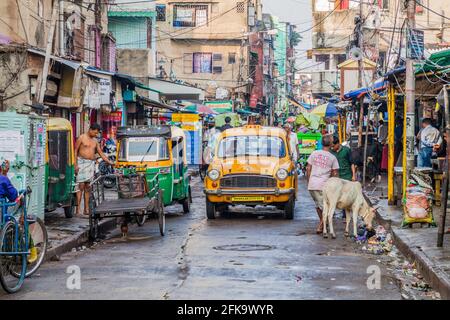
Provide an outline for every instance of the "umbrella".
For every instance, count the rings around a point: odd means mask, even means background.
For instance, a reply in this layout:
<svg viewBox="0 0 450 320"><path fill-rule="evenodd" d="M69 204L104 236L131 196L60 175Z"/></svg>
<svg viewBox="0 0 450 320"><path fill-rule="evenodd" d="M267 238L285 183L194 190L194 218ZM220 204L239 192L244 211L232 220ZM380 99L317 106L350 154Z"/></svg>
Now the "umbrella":
<svg viewBox="0 0 450 320"><path fill-rule="evenodd" d="M320 116L323 117L332 117L337 116L338 112L335 104L333 103L326 103L328 104L323 104L318 106L311 111L311 114L315 114Z"/></svg>
<svg viewBox="0 0 450 320"><path fill-rule="evenodd" d="M194 112L201 114L203 114L214 115L218 113L206 105L198 104L193 104L195 105L191 105L185 108L184 109L184 110Z"/></svg>

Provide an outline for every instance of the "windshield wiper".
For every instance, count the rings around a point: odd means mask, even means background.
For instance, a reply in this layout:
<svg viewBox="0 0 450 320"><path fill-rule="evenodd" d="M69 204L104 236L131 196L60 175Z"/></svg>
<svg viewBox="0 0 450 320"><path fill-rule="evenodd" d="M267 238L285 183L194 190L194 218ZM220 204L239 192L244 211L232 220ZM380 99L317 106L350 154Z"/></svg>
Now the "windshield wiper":
<svg viewBox="0 0 450 320"><path fill-rule="evenodd" d="M149 147L146 152L142 158L140 162L142 164L145 158L149 153L154 143L154 141L152 141Z"/></svg>

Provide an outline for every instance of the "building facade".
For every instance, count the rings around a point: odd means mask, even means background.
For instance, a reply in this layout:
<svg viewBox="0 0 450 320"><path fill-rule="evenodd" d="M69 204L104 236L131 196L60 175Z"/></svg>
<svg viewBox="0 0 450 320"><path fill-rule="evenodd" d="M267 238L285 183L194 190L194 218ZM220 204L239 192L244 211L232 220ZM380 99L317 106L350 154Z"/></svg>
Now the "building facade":
<svg viewBox="0 0 450 320"><path fill-rule="evenodd" d="M335 95L339 95L341 79L337 66L347 60L349 51L354 41L355 18L360 15L360 0L345 0L311 0L313 13L312 50L310 57L316 62L311 72L312 76L312 92L315 98L325 98ZM386 69L394 67L399 60L401 38L405 34L400 32L407 12L403 6L403 1L385 0L363 2L362 12L364 20L363 29L363 53L364 57L378 64L375 76L383 73ZM424 32L424 41L427 49L439 48L449 45L450 33L444 31L449 22L442 18L417 4L416 9L416 28ZM423 4L446 17L450 15L450 1L430 0ZM368 81L364 80L363 86L366 86Z"/></svg>
<svg viewBox="0 0 450 320"><path fill-rule="evenodd" d="M115 38L108 32L107 17L107 1L88 3L86 1L38 0L20 1L6 0L0 2L0 10L3 14L0 26L0 53L2 57L0 67L1 74L10 74L0 80L0 101L3 110L10 108L19 108L39 102L48 107L47 113L51 116L63 117L72 121L76 136L85 131L92 121L101 121L100 112L104 106L107 112L111 111L110 99L114 90L111 74L96 74L96 69L115 73ZM46 79L41 79L44 67L48 68L48 75ZM49 53L49 65L44 66L46 53ZM44 88L44 95L39 96L41 84ZM86 66L93 66L91 72L85 72ZM49 37L53 25L53 38Z"/></svg>
<svg viewBox="0 0 450 320"><path fill-rule="evenodd" d="M256 22L261 15L262 6L259 0L243 0L191 1L181 0L177 1L159 0L156 5L157 15L157 67L160 77L188 82L206 90L208 99L218 99L222 100L231 99L249 100L251 88L249 79L250 71L250 53L249 34L256 26Z"/></svg>

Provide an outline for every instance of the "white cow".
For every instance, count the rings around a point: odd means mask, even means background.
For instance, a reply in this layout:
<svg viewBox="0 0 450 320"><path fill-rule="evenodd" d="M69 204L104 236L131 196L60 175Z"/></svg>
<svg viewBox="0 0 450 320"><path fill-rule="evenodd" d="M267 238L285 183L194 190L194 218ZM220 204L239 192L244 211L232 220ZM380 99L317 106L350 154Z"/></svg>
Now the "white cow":
<svg viewBox="0 0 450 320"><path fill-rule="evenodd" d="M368 203L362 192L362 188L360 182L353 182L333 177L328 180L323 189L323 237L328 238L327 229L327 221L328 221L332 238L336 238L333 226L333 216L336 209L346 209L346 221L345 236L349 237L350 210L352 212L353 226L353 233L355 237L357 234L357 217L362 216L368 230L372 230L372 221L375 215L376 208L371 208Z"/></svg>

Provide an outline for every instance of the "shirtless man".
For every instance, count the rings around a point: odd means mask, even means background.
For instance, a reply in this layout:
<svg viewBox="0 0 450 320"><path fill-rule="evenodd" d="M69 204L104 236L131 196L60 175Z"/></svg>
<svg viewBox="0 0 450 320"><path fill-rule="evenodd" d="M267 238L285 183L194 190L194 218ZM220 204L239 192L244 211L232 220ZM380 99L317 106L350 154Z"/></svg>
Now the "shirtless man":
<svg viewBox="0 0 450 320"><path fill-rule="evenodd" d="M88 208L90 193L90 184L95 172L95 167L96 153L98 153L102 159L110 165L113 165L113 161L112 163L101 150L100 146L96 138L101 130L101 127L97 124L92 124L88 132L79 137L75 145L75 172L77 176L76 180L79 185L79 192L77 192L77 210L76 215L80 217L80 210L81 200L84 192L84 215L89 215Z"/></svg>

